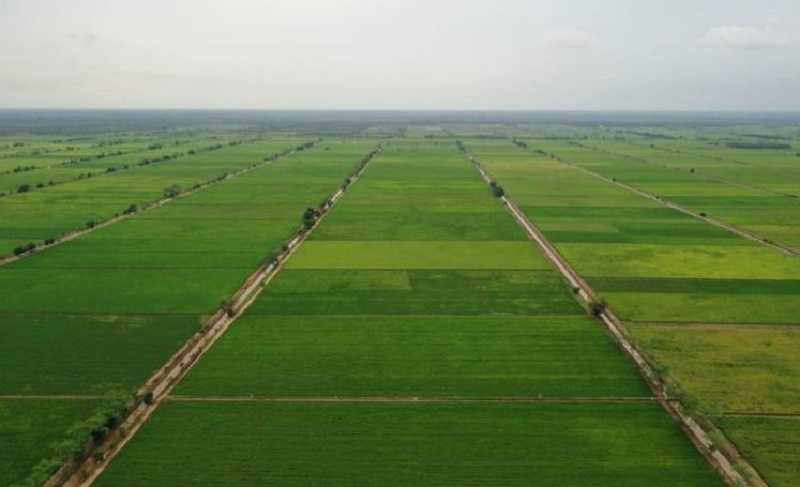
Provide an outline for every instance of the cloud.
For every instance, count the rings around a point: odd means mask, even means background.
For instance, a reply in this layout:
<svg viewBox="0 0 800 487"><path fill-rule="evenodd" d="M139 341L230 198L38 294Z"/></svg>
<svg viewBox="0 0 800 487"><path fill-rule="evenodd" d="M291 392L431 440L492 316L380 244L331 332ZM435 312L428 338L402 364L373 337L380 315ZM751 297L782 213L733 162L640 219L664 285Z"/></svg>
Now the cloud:
<svg viewBox="0 0 800 487"><path fill-rule="evenodd" d="M560 48L580 49L590 47L596 44L596 39L593 34L585 31L577 30L561 30L551 31L545 34L545 43L549 46Z"/></svg>
<svg viewBox="0 0 800 487"><path fill-rule="evenodd" d="M737 49L755 49L776 48L786 46L789 42L785 35L770 29L761 29L751 26L719 26L710 28L705 35L698 39L698 44L710 47L721 47Z"/></svg>

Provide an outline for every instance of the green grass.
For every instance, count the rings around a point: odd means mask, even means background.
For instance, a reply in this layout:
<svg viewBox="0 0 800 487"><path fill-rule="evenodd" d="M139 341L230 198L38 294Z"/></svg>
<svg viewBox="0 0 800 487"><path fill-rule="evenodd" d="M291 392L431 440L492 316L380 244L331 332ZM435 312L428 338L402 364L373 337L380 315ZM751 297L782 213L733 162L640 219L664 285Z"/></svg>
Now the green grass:
<svg viewBox="0 0 800 487"><path fill-rule="evenodd" d="M371 141L339 141L329 144L330 150L315 150L297 154L208 189L0 268L0 293L13 298L0 301L0 365L6 373L0 379L0 394L103 394L110 391L135 390L154 372L198 329L203 316L216 310L263 261L274 253L300 226L303 209L316 205L333 193L355 165L375 144ZM18 458L42 459L49 457L48 442L30 443ZM93 186L84 192L69 197L103 206ZM70 208L50 201L54 211ZM239 162L220 160L219 164L235 164Z"/></svg>
<svg viewBox="0 0 800 487"><path fill-rule="evenodd" d="M790 487L800 484L800 458L798 454L800 447L800 418L794 417L735 417L729 416L722 419L720 423L728 437L736 444L738 450L747 458L752 460L757 466L760 475L773 487Z"/></svg>
<svg viewBox="0 0 800 487"><path fill-rule="evenodd" d="M585 317L471 316L337 316L335 312L317 316L280 316L248 315L216 345L177 390L177 394L202 395L349 396L466 396L470 397L525 396L649 396L649 391L607 337L599 324Z"/></svg>
<svg viewBox="0 0 800 487"><path fill-rule="evenodd" d="M102 221L120 213L133 203L140 207L162 198L164 189L176 184L185 190L229 172L246 167L253 162L260 162L265 156L295 146L299 140L276 139L263 142L244 144L215 151L185 156L179 159L118 172L105 176L99 176L0 199L0 219L3 223L3 232L0 237L7 241L7 247L0 247L0 255L10 254L13 247L32 241L41 243L44 239L56 237L71 230L84 228L89 220Z"/></svg>
<svg viewBox="0 0 800 487"><path fill-rule="evenodd" d="M665 365L684 390L713 411L776 413L800 413L800 365L796 358L800 340L800 328L784 327L780 328L752 326L747 327L684 325L632 325L631 329L635 337L658 363Z"/></svg>
<svg viewBox="0 0 800 487"><path fill-rule="evenodd" d="M542 256L532 250L532 243L525 241L487 241L483 242L461 241L325 241L314 240L308 242L298 250L297 255L288 265L288 269L361 269L370 270L393 269L428 269L475 270L508 269L520 270L547 269L549 265Z"/></svg>
<svg viewBox="0 0 800 487"><path fill-rule="evenodd" d="M638 321L696 321L762 323L790 323L795 321L799 308L792 296L795 281L800 280L800 265L795 259L668 208L552 159L516 148L507 141L469 141L468 145L529 217L538 224L576 271L586 278L623 318ZM588 168L633 184L646 180L653 185L657 173L659 184L686 190L682 195L696 195L697 185L674 171L653 171L649 165L633 160L615 158L603 152L577 147L566 142L530 139L530 145L556 154ZM765 202L748 196L751 190L717 183L707 195L742 209ZM781 198L770 198L773 204L780 205ZM608 167L616 168L613 173L600 170ZM647 187L659 194L655 187Z"/></svg>
<svg viewBox="0 0 800 487"><path fill-rule="evenodd" d="M34 468L43 458L53 456L57 450L56 444L60 442L72 426L89 416L99 401L89 400L62 400L0 399L0 484L10 487L27 479Z"/></svg>
<svg viewBox="0 0 800 487"><path fill-rule="evenodd" d="M58 314L24 315L5 314L0 322L0 333L4 337L0 344L0 369L4 371L0 378L0 391L5 394L102 394L109 390L132 391L140 385L183 344L186 338L199 329L199 319L195 316L145 315L62 315Z"/></svg>
<svg viewBox="0 0 800 487"><path fill-rule="evenodd" d="M580 314L582 310L571 296L565 292L562 280L552 271L394 270L390 271L336 270L290 270L284 271L265 292L269 297L257 300L249 312L257 314L288 315L323 315L327 314L370 315L384 314L401 315L564 315Z"/></svg>
<svg viewBox="0 0 800 487"><path fill-rule="evenodd" d="M169 402L154 416L95 485L102 486L128 486L158 483L179 486L276 484L281 485L532 485L575 486L587 484L617 486L700 486L723 485L658 405L646 404L302 404Z"/></svg>

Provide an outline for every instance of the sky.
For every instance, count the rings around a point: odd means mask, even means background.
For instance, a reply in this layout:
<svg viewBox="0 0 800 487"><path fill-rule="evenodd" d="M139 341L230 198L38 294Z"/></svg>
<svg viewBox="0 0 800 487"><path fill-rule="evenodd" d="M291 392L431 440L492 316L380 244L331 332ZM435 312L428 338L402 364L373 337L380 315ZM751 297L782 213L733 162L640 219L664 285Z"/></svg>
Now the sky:
<svg viewBox="0 0 800 487"><path fill-rule="evenodd" d="M216 0L0 0L0 108L225 108L252 109L657 110L800 111L800 0Z"/></svg>

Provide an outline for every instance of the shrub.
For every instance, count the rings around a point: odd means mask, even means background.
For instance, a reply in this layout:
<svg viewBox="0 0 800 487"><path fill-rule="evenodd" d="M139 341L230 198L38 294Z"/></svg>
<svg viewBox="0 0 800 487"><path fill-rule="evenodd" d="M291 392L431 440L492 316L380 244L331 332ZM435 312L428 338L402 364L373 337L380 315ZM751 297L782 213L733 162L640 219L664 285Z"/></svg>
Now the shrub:
<svg viewBox="0 0 800 487"><path fill-rule="evenodd" d="M36 244L32 242L28 242L30 243L14 248L13 253L17 256L31 252L36 249Z"/></svg>
<svg viewBox="0 0 800 487"><path fill-rule="evenodd" d="M312 228L321 214L318 209L312 208L307 208L303 215L303 222L306 228Z"/></svg>
<svg viewBox="0 0 800 487"><path fill-rule="evenodd" d="M505 194L504 188L498 184L494 181L493 180L490 184L492 191L493 196L497 198L502 198Z"/></svg>
<svg viewBox="0 0 800 487"><path fill-rule="evenodd" d="M143 398L143 402L148 405L152 405L154 401L154 396L152 391L148 391L144 396Z"/></svg>
<svg viewBox="0 0 800 487"><path fill-rule="evenodd" d="M605 299L601 298L595 298L589 301L588 306L590 313L594 316L600 316L607 308L607 303Z"/></svg>
<svg viewBox="0 0 800 487"><path fill-rule="evenodd" d="M57 240L53 238L49 238L44 241L45 246L46 245L53 245L56 241Z"/></svg>
<svg viewBox="0 0 800 487"><path fill-rule="evenodd" d="M227 300L222 303L222 308L227 316L230 318L234 317L236 315L236 311L234 307L233 303L231 300Z"/></svg>
<svg viewBox="0 0 800 487"><path fill-rule="evenodd" d="M138 206L135 204L131 204L130 206L123 211L123 214L127 215L135 213L138 211Z"/></svg>
<svg viewBox="0 0 800 487"><path fill-rule="evenodd" d="M25 193L30 191L30 189L31 189L29 184L23 184L19 186L17 190L17 193Z"/></svg>
<svg viewBox="0 0 800 487"><path fill-rule="evenodd" d="M168 198L173 198L181 194L182 190L180 186L175 184L173 184L164 189L164 196Z"/></svg>
<svg viewBox="0 0 800 487"><path fill-rule="evenodd" d="M90 220L86 223L86 227L90 229L95 227L97 223L96 222L95 220Z"/></svg>

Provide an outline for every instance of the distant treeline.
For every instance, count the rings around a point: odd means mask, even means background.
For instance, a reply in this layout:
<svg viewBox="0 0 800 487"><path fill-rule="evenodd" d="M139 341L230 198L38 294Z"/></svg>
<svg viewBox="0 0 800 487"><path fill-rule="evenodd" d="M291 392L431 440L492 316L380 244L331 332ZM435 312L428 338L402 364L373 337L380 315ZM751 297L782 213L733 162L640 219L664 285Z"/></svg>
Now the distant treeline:
<svg viewBox="0 0 800 487"><path fill-rule="evenodd" d="M749 133L747 134L741 134L747 137L762 139L775 140L790 140L790 138L785 136L778 135L774 135L756 134Z"/></svg>
<svg viewBox="0 0 800 487"><path fill-rule="evenodd" d="M763 150L788 150L792 149L792 145L787 143L767 142L729 142L725 145L731 148L740 149Z"/></svg>
<svg viewBox="0 0 800 487"><path fill-rule="evenodd" d="M678 137L673 136L660 133L649 132L643 131L629 131L630 133L644 137L658 139L676 140Z"/></svg>

